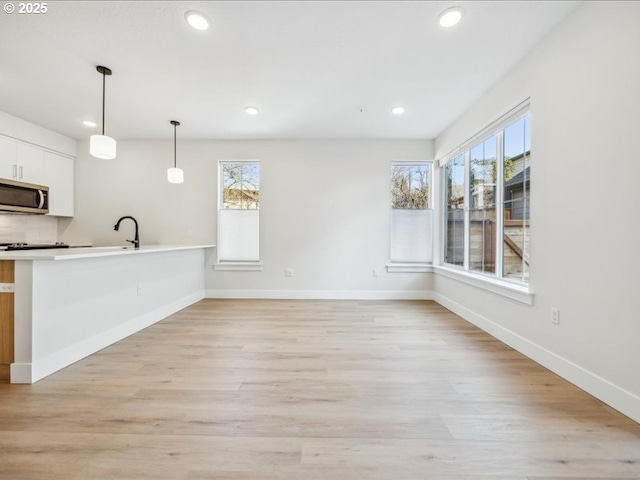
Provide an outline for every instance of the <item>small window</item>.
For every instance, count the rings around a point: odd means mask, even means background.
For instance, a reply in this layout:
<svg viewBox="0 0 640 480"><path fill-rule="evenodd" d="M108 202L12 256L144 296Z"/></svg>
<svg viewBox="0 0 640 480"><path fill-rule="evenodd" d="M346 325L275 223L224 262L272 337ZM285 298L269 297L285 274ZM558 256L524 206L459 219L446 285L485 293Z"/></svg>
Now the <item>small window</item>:
<svg viewBox="0 0 640 480"><path fill-rule="evenodd" d="M260 182L259 177L260 167L258 163L232 163L222 162L222 173L223 185L222 208L230 210L255 210L259 209L259 204Z"/></svg>
<svg viewBox="0 0 640 480"><path fill-rule="evenodd" d="M431 162L419 161L421 162L392 162L391 169L390 187L391 193L391 220L390 259L392 263L432 263L432 220L431 199Z"/></svg>
<svg viewBox="0 0 640 480"><path fill-rule="evenodd" d="M260 163L255 161L221 161L220 166L220 189L218 219L218 242L217 249L219 262L259 262L259 218L260 196Z"/></svg>
<svg viewBox="0 0 640 480"><path fill-rule="evenodd" d="M391 182L391 200L393 209L427 209L431 208L429 199L430 189L430 164L426 163L408 164L400 164L396 163L392 165Z"/></svg>

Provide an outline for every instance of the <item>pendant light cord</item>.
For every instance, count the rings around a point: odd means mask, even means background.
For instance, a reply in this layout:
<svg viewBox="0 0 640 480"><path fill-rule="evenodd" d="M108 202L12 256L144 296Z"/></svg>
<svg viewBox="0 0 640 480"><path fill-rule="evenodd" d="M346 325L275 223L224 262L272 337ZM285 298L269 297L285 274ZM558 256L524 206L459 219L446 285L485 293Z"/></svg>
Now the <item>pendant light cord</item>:
<svg viewBox="0 0 640 480"><path fill-rule="evenodd" d="M177 143L176 139L177 131L177 124L174 124L174 168L177 168L176 158L177 156Z"/></svg>
<svg viewBox="0 0 640 480"><path fill-rule="evenodd" d="M105 131L105 98L106 78L106 72L103 71L103 86L102 107L102 134L104 137Z"/></svg>

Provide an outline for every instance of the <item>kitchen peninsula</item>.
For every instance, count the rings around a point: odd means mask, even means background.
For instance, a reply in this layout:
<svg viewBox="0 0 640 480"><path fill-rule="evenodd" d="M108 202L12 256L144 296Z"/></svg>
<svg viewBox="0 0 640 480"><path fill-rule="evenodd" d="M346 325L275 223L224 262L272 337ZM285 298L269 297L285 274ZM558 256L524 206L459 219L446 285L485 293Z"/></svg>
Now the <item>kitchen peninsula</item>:
<svg viewBox="0 0 640 480"><path fill-rule="evenodd" d="M11 383L33 383L154 323L204 298L204 273L206 251L214 245L179 246L144 246L139 249L118 247L77 248L0 252L0 261L14 261L14 284L4 283L2 292L14 291L14 358L10 369Z"/></svg>

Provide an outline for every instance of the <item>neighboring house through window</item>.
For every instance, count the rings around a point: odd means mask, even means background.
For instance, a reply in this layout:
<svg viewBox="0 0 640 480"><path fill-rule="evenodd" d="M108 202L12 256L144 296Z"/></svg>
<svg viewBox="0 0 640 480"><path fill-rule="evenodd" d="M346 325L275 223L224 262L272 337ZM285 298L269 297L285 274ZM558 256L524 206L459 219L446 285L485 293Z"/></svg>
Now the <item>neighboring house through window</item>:
<svg viewBox="0 0 640 480"><path fill-rule="evenodd" d="M530 221L531 118L528 109L522 109L476 139L449 156L444 165L445 214L444 231L444 262L471 271L524 283L528 282L529 263Z"/></svg>

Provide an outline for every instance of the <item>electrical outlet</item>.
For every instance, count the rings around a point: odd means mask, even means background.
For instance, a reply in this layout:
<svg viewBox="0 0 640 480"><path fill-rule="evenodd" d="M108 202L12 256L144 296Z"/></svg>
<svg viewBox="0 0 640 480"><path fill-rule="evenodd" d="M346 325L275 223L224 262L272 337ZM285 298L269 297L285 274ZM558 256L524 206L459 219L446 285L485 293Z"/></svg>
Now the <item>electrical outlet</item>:
<svg viewBox="0 0 640 480"><path fill-rule="evenodd" d="M554 324L559 324L560 322L559 313L559 309L556 307L552 307L551 310L551 322Z"/></svg>
<svg viewBox="0 0 640 480"><path fill-rule="evenodd" d="M372 276L374 277L378 277L379 275L378 269L376 269L374 268L372 272Z"/></svg>
<svg viewBox="0 0 640 480"><path fill-rule="evenodd" d="M137 296L141 296L142 294L142 287L141 285L137 285Z"/></svg>
<svg viewBox="0 0 640 480"><path fill-rule="evenodd" d="M289 269L285 269L284 272L284 276L288 278L293 277L293 270Z"/></svg>
<svg viewBox="0 0 640 480"><path fill-rule="evenodd" d="M186 235L189 239L190 238L193 236L193 232L192 229L187 229L186 231Z"/></svg>

